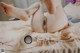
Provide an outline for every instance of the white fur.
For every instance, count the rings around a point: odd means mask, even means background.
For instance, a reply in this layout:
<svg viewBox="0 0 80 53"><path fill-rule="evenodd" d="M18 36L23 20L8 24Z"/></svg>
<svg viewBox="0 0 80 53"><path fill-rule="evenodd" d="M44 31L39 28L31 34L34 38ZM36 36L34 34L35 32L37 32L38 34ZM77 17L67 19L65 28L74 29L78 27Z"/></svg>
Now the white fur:
<svg viewBox="0 0 80 53"><path fill-rule="evenodd" d="M68 22L66 14L64 12L63 8L62 8L61 0L58 0L56 1L56 0L52 0L52 3L53 3L54 7L55 10L53 14L48 13L46 17L47 17L47 32L55 32L58 31L64 28L64 27L67 26ZM60 2L59 2L60 1ZM55 2L56 2L56 3Z"/></svg>
<svg viewBox="0 0 80 53"><path fill-rule="evenodd" d="M44 31L44 24L43 26L44 19L44 15L41 3L37 4L40 5L36 8L39 8L37 10L32 17L32 25L31 23L33 31L34 32L38 32L43 33Z"/></svg>

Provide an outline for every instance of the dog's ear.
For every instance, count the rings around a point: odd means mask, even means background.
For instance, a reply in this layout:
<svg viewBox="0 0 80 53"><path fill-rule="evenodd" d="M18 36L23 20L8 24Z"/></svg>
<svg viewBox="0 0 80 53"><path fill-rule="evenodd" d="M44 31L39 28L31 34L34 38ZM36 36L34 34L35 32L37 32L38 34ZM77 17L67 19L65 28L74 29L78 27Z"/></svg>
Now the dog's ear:
<svg viewBox="0 0 80 53"><path fill-rule="evenodd" d="M4 12L5 13L9 12L12 8L11 7L12 4L10 4L10 5L3 2L0 2L0 7Z"/></svg>
<svg viewBox="0 0 80 53"><path fill-rule="evenodd" d="M7 4L3 2L1 2L0 5L3 10L5 14L11 17L15 17L25 21L28 20L28 16L25 11L24 9L18 8L11 5Z"/></svg>
<svg viewBox="0 0 80 53"><path fill-rule="evenodd" d="M9 8L9 5L3 2L0 2L0 7L3 8Z"/></svg>
<svg viewBox="0 0 80 53"><path fill-rule="evenodd" d="M5 7L7 5L3 2L0 2L0 7Z"/></svg>
<svg viewBox="0 0 80 53"><path fill-rule="evenodd" d="M4 2L0 2L0 8L4 10L7 6Z"/></svg>
<svg viewBox="0 0 80 53"><path fill-rule="evenodd" d="M36 3L34 4L27 9L24 11L26 11L28 15L33 15L37 12L40 7L40 4L38 3Z"/></svg>
<svg viewBox="0 0 80 53"><path fill-rule="evenodd" d="M11 6L15 6L13 4L7 4L3 2L0 2L0 7L3 7L1 8L5 7L9 7L9 5Z"/></svg>

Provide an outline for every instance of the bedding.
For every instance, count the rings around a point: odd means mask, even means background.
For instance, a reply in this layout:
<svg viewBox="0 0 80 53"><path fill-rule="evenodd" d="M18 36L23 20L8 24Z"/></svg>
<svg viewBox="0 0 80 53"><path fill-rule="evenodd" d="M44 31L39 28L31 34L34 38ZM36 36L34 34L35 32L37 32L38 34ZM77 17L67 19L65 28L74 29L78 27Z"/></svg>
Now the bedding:
<svg viewBox="0 0 80 53"><path fill-rule="evenodd" d="M22 20L16 21L8 21L0 22L0 48L5 48L5 52L8 53L39 53L44 52L42 53L50 52L48 53L52 52L50 53L54 52L56 53L60 52L64 52L62 53L66 52L66 53L70 52L74 52L75 51L77 53L79 53L80 51L78 51L80 47L79 45L80 43L79 39L80 39L79 33L80 35L79 31L80 33L79 27L80 29L80 23L79 23L72 25L73 27L68 28L70 29L66 29L70 31L69 37L70 36L71 38L67 40L66 39L67 37L68 39L67 35L66 38L64 36L65 39L63 39L61 38L62 34L61 33L63 32L49 33L36 33L31 31L31 27L29 26L31 26L30 22L31 18L30 20L25 22L26 21L20 21ZM31 36L33 40L31 44L26 44L24 41L25 36L26 36L29 35ZM47 41L46 39L45 41L46 38L49 39L49 37L53 39ZM38 38L42 38L42 40L40 39L34 39L37 37ZM72 41L73 40L75 41Z"/></svg>
<svg viewBox="0 0 80 53"><path fill-rule="evenodd" d="M31 28L29 26L31 25L27 22L22 21L18 20L20 21L6 21L0 22L0 49L5 48L5 53L18 53L19 52L18 49L19 45L20 47L19 43L20 39L23 35L29 31L31 31ZM27 27L27 28L26 29L26 27Z"/></svg>
<svg viewBox="0 0 80 53"><path fill-rule="evenodd" d="M80 11L79 13L80 9L80 6L75 4L70 3L68 4L64 7L64 10L66 14L71 16L75 18L80 18Z"/></svg>
<svg viewBox="0 0 80 53"><path fill-rule="evenodd" d="M73 18L72 16L68 15L67 17L69 21L73 22L71 23L76 23L80 22L80 18Z"/></svg>
<svg viewBox="0 0 80 53"><path fill-rule="evenodd" d="M22 49L20 53L41 53L42 52L42 53L46 53L47 51L48 53L53 53L54 52L54 53L64 53L65 52L65 53L80 53L80 46L79 45L80 45L80 40L79 40L80 36L79 35L80 35L80 30L79 29L80 28L80 23L78 23L67 29L67 30L63 30L63 31L69 31L69 34L67 34L65 32L66 36L62 37L62 34L63 32L56 32L56 33L32 33L32 34L30 34L33 39L33 42L31 44L22 43L23 47L21 48ZM35 42L34 38L38 37L37 38L42 38L42 39L37 39ZM46 38L48 39L48 38L51 38L52 39L46 40ZM23 40L23 39L22 40ZM43 40L42 39L43 39ZM23 41L22 42L23 42Z"/></svg>

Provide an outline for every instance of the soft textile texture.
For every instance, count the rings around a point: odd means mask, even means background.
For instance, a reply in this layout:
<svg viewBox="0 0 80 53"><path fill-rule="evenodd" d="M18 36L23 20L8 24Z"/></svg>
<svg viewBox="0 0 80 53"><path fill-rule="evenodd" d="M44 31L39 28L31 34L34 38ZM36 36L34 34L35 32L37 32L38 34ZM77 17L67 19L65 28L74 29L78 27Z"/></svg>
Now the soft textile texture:
<svg viewBox="0 0 80 53"><path fill-rule="evenodd" d="M80 22L80 18L73 18L73 17L69 15L68 17L67 15L68 20L72 22L72 23L76 23Z"/></svg>
<svg viewBox="0 0 80 53"><path fill-rule="evenodd" d="M31 31L30 24L30 22L18 21L2 21L4 22L0 22L0 49L3 48L5 48L5 52L8 53L18 53L18 49L20 46L19 42L20 42L21 37L25 35L24 34L28 32L29 31Z"/></svg>
<svg viewBox="0 0 80 53"><path fill-rule="evenodd" d="M60 52L58 53L63 52L64 53L64 52L68 53L69 52L74 52L75 50L76 53L80 52L78 51L80 47L80 39L79 41L80 37L79 35L80 33L80 29L79 31L80 25L80 23L72 25L71 27L67 29L70 33L68 37L67 35L66 38L70 37L72 38L65 40L67 39L62 40L61 36L62 36L61 32L51 33L39 33L31 32L31 29L30 20L25 22L23 21L10 21L0 22L0 48L5 48L6 52L7 53L31 53L29 52L34 53L41 53L39 52L48 53L46 52L52 53L52 52L56 53ZM33 39L33 42L30 44L26 44L24 41L24 37L29 33ZM36 36L38 38L43 38L43 40L44 41L41 41L37 39L39 41L34 40ZM53 41L48 41L44 40L46 37L48 39L50 36ZM3 43L5 44L2 44Z"/></svg>

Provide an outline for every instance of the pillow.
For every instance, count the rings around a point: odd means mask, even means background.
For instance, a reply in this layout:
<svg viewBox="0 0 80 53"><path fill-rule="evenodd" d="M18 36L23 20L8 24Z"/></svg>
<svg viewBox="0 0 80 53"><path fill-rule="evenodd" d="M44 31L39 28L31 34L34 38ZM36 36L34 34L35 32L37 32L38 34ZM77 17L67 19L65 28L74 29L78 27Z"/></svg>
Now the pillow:
<svg viewBox="0 0 80 53"><path fill-rule="evenodd" d="M71 23L76 23L80 22L80 18L73 18L72 16L68 15L67 17L69 21L73 22Z"/></svg>

